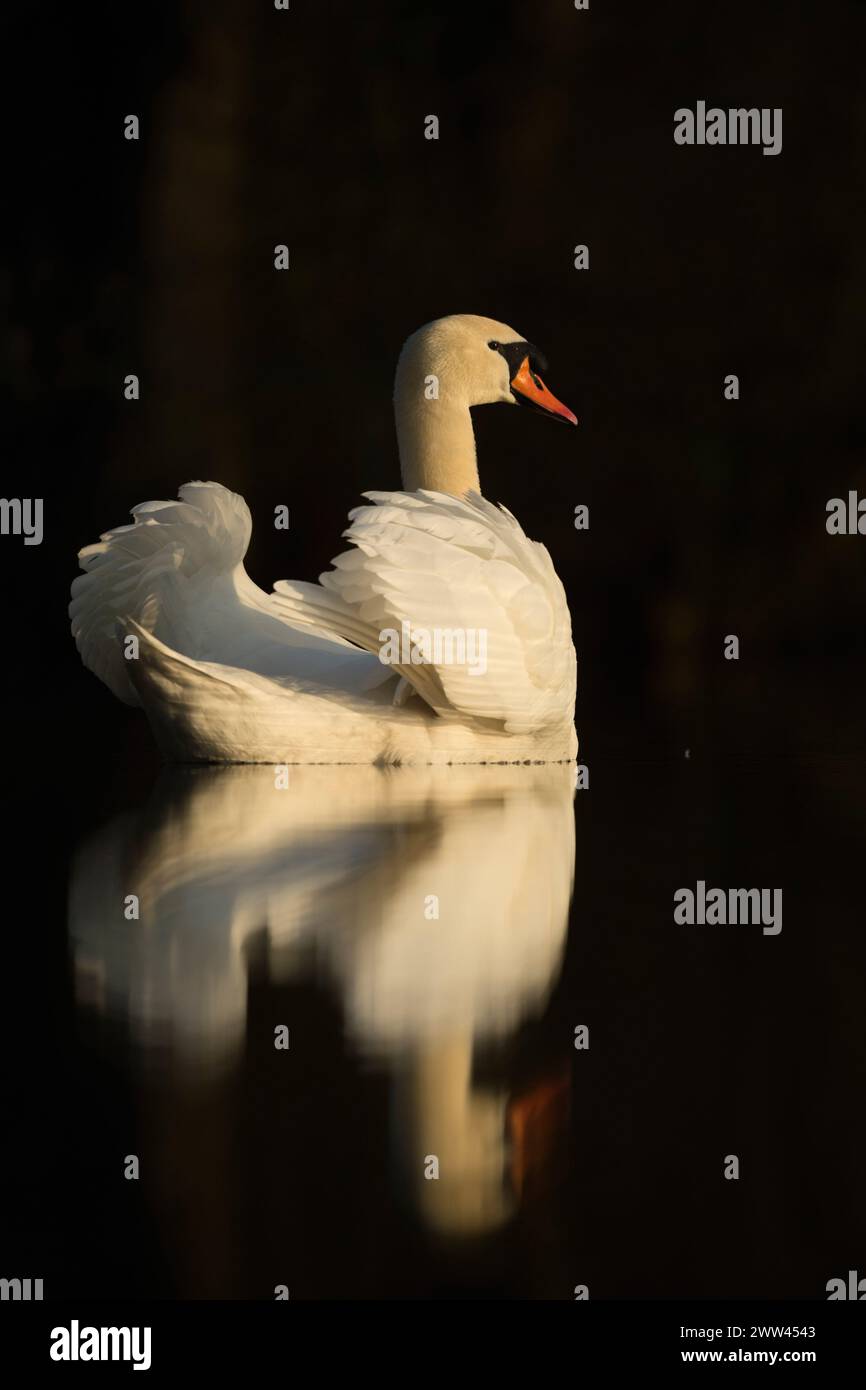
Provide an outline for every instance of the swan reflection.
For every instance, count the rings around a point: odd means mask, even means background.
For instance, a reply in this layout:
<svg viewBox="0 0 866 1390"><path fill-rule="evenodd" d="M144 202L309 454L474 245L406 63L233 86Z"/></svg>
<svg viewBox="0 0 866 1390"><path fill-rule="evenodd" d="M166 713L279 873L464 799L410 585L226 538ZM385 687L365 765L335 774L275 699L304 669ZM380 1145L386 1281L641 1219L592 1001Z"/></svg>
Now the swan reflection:
<svg viewBox="0 0 866 1390"><path fill-rule="evenodd" d="M561 766L412 768L292 767L284 788L273 766L166 769L144 811L115 819L79 852L72 876L70 922L79 1007L126 1020L139 1057L184 1075L230 1071L243 1051L247 1032L248 962L265 954L271 982L316 979L337 994L351 1049L391 1077L391 1125L400 1185L418 1214L434 1229L465 1232L492 1229L509 1215L523 1160L512 1152L532 1108L515 1109L506 1091L476 1084L472 1060L480 1044L501 1043L527 1018L541 1011L558 976L565 939L574 868L573 767ZM304 1036L282 1007L267 1027L289 1025L293 1086L304 1076ZM438 1159L439 1182L426 1179L431 1155Z"/></svg>

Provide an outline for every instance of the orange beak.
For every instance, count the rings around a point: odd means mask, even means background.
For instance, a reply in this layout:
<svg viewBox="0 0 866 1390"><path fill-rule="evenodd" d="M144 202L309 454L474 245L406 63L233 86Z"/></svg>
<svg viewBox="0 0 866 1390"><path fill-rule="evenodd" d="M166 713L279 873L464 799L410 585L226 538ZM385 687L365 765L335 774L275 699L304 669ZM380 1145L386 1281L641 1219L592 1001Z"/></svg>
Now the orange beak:
<svg viewBox="0 0 866 1390"><path fill-rule="evenodd" d="M522 361L516 373L511 379L511 387L519 403L526 403L542 411L552 417L564 420L577 425L577 417L549 391L540 378L531 369L528 354Z"/></svg>

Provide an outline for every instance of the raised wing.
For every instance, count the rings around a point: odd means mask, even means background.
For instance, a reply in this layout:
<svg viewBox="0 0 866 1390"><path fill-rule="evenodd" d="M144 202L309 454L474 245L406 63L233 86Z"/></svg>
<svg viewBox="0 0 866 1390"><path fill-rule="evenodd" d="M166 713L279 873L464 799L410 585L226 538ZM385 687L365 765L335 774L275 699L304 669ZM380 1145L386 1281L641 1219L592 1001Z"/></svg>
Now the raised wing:
<svg viewBox="0 0 866 1390"><path fill-rule="evenodd" d="M168 650L194 662L214 664L271 677L322 682L348 694L368 690L388 680L392 674L339 636L307 624L301 629L288 624L271 597L252 582L242 565L251 534L250 512L243 498L214 482L191 482L179 489L179 501L150 501L133 508L134 523L105 532L98 542L78 552L83 573L73 582L70 612L73 634L83 661L119 698L130 704L140 704L140 680L133 681L122 638L133 623L150 634Z"/></svg>
<svg viewBox="0 0 866 1390"><path fill-rule="evenodd" d="M192 482L179 489L179 501L148 501L132 509L133 523L104 532L99 541L79 551L79 562L85 573L74 580L69 610L74 638L83 662L125 703L139 704L117 632L118 619L131 617L175 650L191 652L196 635L186 630L185 605L177 601L178 590L184 583L229 574L242 562L251 535L251 518L243 498L213 483Z"/></svg>
<svg viewBox="0 0 866 1390"><path fill-rule="evenodd" d="M316 586L285 581L276 584L274 599L290 622L328 629L371 652L381 654L441 717L487 722L509 733L525 733L573 718L576 664L564 591L545 547L528 539L512 514L475 494L460 498L423 490L414 493L370 492L364 495L374 504L353 510L345 536L354 548L338 556Z"/></svg>

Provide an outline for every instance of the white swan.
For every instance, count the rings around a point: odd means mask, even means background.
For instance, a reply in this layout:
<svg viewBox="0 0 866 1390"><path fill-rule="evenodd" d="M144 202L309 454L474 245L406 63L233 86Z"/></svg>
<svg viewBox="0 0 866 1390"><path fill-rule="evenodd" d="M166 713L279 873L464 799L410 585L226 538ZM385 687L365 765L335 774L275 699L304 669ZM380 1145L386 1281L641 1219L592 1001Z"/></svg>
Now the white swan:
<svg viewBox="0 0 866 1390"><path fill-rule="evenodd" d="M269 595L252 583L243 565L252 527L244 499L213 482L192 482L181 488L178 501L154 501L133 508L134 524L113 529L78 554L83 573L72 583L71 626L82 659L122 701L144 707L164 754L181 761L328 763L465 763L569 760L578 751L573 721L576 664L565 595L545 547L528 539L512 515L481 497L470 406L496 402L529 404L552 417L576 423L574 415L551 395L537 373L547 367L537 349L504 323L461 314L431 322L407 339L399 360L395 386L395 410L404 492L367 492L371 505L354 509L345 536L354 548L338 556L319 584L281 581Z"/></svg>

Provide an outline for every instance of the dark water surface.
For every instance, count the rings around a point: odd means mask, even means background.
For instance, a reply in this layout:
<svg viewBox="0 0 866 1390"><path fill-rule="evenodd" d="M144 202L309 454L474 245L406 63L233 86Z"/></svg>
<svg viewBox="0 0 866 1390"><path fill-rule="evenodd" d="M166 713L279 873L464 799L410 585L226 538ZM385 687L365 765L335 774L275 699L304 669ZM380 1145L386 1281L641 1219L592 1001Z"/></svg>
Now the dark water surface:
<svg viewBox="0 0 866 1390"><path fill-rule="evenodd" d="M594 1297L825 1297L825 1281L863 1263L864 955L862 758L825 755L708 760L684 748L677 756L594 758L587 789L574 790L574 769L530 767L458 769L291 768L283 789L269 767L164 770L135 791L83 799L69 879L67 968L62 981L62 1149L53 1178L52 1234L36 1240L54 1295L268 1299L284 1283L293 1299L479 1297L570 1299L579 1283ZM766 936L760 925L676 925L673 894L701 879L709 886L783 889L782 932ZM124 1180L126 1155L139 1157L139 1181ZM739 1157L740 1180L724 1179L726 1156ZM139 896L139 920L124 918L127 895ZM290 1031L287 1051L273 1045L280 1024ZM589 1048L574 1048L578 1026L588 1027ZM437 1157L439 1180L424 1177Z"/></svg>

